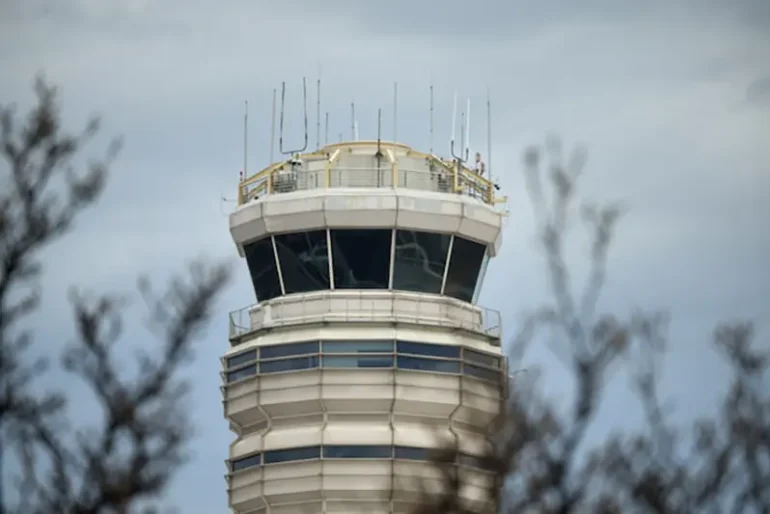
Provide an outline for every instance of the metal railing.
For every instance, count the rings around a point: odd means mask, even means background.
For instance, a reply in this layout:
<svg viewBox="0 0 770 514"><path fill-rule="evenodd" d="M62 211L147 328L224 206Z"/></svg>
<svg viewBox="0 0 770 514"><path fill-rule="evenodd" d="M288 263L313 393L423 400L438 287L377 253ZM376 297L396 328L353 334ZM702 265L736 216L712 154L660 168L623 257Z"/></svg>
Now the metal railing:
<svg viewBox="0 0 770 514"><path fill-rule="evenodd" d="M445 171L433 171L400 169L396 170L396 180L394 185L392 170L385 168L336 168L329 170L329 188L387 188L398 187L426 191L445 193L453 193L453 177ZM253 191L252 197L260 197L259 193L274 194L325 188L325 170L302 170L292 171L280 170L272 173L271 179L267 181L262 191ZM484 202L489 194L487 186L475 181L463 181L458 192Z"/></svg>
<svg viewBox="0 0 770 514"><path fill-rule="evenodd" d="M447 161L433 155L411 152L410 157L424 157L425 169L400 168L397 159L382 158L379 167L345 167L336 162L338 152L324 158L318 154L298 156L284 162L279 162L240 182L238 192L238 204L242 205L267 195L326 188L404 188L444 193L455 193L469 196L490 205L503 202L505 198L496 199L494 193L496 186L490 181L470 169L451 161Z"/></svg>
<svg viewBox="0 0 770 514"><path fill-rule="evenodd" d="M499 311L474 305L451 298L437 295L426 295L404 292L378 291L352 291L336 290L290 295L242 308L230 313L230 337L235 338L244 334L265 328L324 322L397 322L464 329L497 339L501 337L501 317Z"/></svg>

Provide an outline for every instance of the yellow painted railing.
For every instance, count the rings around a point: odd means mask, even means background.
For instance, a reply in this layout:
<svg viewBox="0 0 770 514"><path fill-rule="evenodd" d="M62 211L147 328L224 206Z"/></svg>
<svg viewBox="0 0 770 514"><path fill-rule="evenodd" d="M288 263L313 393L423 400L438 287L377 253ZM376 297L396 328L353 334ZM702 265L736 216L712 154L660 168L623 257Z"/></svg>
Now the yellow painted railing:
<svg viewBox="0 0 770 514"><path fill-rule="evenodd" d="M371 146L372 142L350 142L328 146L316 152L296 156L291 159L273 164L255 174L240 181L238 189L238 206L271 194L302 190L348 187L397 187L467 195L478 199L489 205L505 203L506 197L495 197L496 186L488 179L479 175L474 171L451 160L446 160L434 155L418 152L398 143L383 143L382 162L380 167L348 168L337 165L342 149L359 146ZM400 166L395 150L407 150L406 156L412 158L423 158L428 165L423 169L408 169ZM295 162L305 163L302 169L295 169Z"/></svg>

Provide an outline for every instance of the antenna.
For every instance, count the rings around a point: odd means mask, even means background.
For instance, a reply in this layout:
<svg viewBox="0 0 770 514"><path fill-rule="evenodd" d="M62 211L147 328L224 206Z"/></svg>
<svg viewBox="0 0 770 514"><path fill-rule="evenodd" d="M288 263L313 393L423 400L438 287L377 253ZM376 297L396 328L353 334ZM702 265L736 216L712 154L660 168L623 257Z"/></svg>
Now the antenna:
<svg viewBox="0 0 770 514"><path fill-rule="evenodd" d="M377 151L375 155L377 163L378 177L378 182L380 179L379 177L380 173L381 163L381 159L383 155L381 151L381 128L382 114L382 110L380 107L378 110L377 141Z"/></svg>
<svg viewBox="0 0 770 514"><path fill-rule="evenodd" d="M351 139L355 141L355 106L354 102L351 102Z"/></svg>
<svg viewBox="0 0 770 514"><path fill-rule="evenodd" d="M492 148L491 125L491 104L490 97L489 88L487 88L487 164L486 169L487 167L488 178L491 184L493 183L492 172Z"/></svg>
<svg viewBox="0 0 770 514"><path fill-rule="evenodd" d="M247 173L247 160L248 148L247 144L248 138L248 101L245 101L244 122L244 162L243 166L244 174L245 176Z"/></svg>
<svg viewBox="0 0 770 514"><path fill-rule="evenodd" d="M325 126L324 145L328 145L329 124L329 114L327 111L325 114Z"/></svg>
<svg viewBox="0 0 770 514"><path fill-rule="evenodd" d="M430 88L430 154L433 155L433 147L434 125L434 95L433 86L431 83Z"/></svg>
<svg viewBox="0 0 770 514"><path fill-rule="evenodd" d="M452 123L452 128L450 144L450 150L452 157L458 161L458 163L464 163L467 159L467 154L465 159L463 159L463 150L464 144L461 140L461 149L459 155L455 153L455 134L456 128L457 106L457 93L455 90L453 102ZM464 115L463 113L461 124L461 139L464 132Z"/></svg>
<svg viewBox="0 0 770 514"><path fill-rule="evenodd" d="M467 161L467 152L463 153L466 146L465 142L465 138L466 130L465 132L466 121L465 112L461 112L460 137L460 146L461 150L460 155L465 155L464 161Z"/></svg>
<svg viewBox="0 0 770 514"><path fill-rule="evenodd" d="M317 80L317 91L316 114L317 121L316 126L316 150L320 149L320 118L321 90L320 67L319 67L319 77Z"/></svg>
<svg viewBox="0 0 770 514"><path fill-rule="evenodd" d="M465 151L465 155L466 161L468 160L470 151L470 129L471 125L470 120L470 109L471 103L470 96L467 100L466 119L465 118L466 124Z"/></svg>
<svg viewBox="0 0 770 514"><path fill-rule="evenodd" d="M398 141L397 134L397 127L398 105L398 83L394 81L394 90L393 113L393 141L396 142Z"/></svg>
<svg viewBox="0 0 770 514"><path fill-rule="evenodd" d="M285 155L289 155L302 152L307 148L308 142L308 128L307 105L307 97L306 78L303 76L303 88L304 134L304 146L295 150L284 150L283 145L283 123L284 117L285 97L286 83L282 81L282 93L281 106L280 121L279 148L280 152Z"/></svg>
<svg viewBox="0 0 770 514"><path fill-rule="evenodd" d="M277 92L275 88L273 89L272 110L271 135L270 138L270 163L272 164L274 161L274 145L275 133L276 111L276 100Z"/></svg>

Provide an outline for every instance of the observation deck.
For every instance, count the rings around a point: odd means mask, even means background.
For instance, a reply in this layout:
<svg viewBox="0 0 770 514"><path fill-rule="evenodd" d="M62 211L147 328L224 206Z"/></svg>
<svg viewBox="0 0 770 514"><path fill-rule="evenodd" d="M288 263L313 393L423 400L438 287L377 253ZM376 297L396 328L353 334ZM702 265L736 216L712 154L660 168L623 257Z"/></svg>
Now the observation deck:
<svg viewBox="0 0 770 514"><path fill-rule="evenodd" d="M312 153L296 155L287 160L276 163L241 181L239 185L237 202L239 206L271 194L334 188L400 188L439 193L458 193L492 206L505 202L506 198L495 197L496 186L488 179L462 164L433 155L417 151L401 143L370 141L356 141L328 145Z"/></svg>
<svg viewBox="0 0 770 514"><path fill-rule="evenodd" d="M410 511L423 488L437 488L439 478L429 461L430 453L449 442L460 446L458 465L469 482L462 495L470 503L484 497L484 486L497 479L480 460L490 446L485 433L498 414L507 389L507 366L500 347L501 332L499 312L476 305L488 263L501 245L502 215L494 183L459 163L416 151L398 142L356 141L330 145L271 165L238 184L238 207L230 217L230 230L240 255L245 259L258 302L230 313L230 348L222 358L223 408L236 440L231 444L227 478L230 507L238 514L396 513Z"/></svg>

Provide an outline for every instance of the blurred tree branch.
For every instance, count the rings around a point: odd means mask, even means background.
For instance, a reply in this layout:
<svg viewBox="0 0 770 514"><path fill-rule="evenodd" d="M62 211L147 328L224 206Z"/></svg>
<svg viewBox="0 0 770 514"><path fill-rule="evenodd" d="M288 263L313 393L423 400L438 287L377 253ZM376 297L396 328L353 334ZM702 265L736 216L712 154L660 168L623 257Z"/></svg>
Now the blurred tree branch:
<svg viewBox="0 0 770 514"><path fill-rule="evenodd" d="M54 90L40 78L34 86L38 101L25 122L20 124L13 106L0 106L0 154L4 162L0 185L0 469L3 479L7 474L9 450L13 450L20 466L13 505L5 481L0 478L0 514L132 512L152 505L182 462L191 427L183 406L187 385L177 377L194 341L209 320L216 301L229 278L229 268L224 265L192 264L190 277L173 279L167 294L154 294L146 280L139 281L141 292L150 311L150 321L161 342L157 354L140 354L138 377L124 378L125 365L114 353L121 334L121 312L126 302L119 296L88 297L74 290L71 297L78 338L63 354L64 368L83 379L102 407L102 425L69 430L65 410L69 399L64 388L55 393L37 393L34 380L49 369L48 359L28 357L33 334L21 324L36 310L40 297L40 250L67 234L77 217L100 197L106 183L109 167L119 148L117 140L110 144L105 157L86 166L84 171L72 162L98 130L98 120L93 119L79 136L64 133Z"/></svg>
<svg viewBox="0 0 770 514"><path fill-rule="evenodd" d="M585 152L578 150L565 159L559 140L549 140L545 150L531 147L524 155L525 177L547 266L552 302L528 315L512 345L511 358L515 368L541 329L558 330L562 344L552 349L571 373L575 391L570 410L563 412L541 394L537 376L528 377L526 383L515 382L500 424L490 433L495 449L488 457L495 473L505 482L501 490L488 490L489 501L470 504L461 500L461 483L446 472L441 495L425 495L420 514L494 513L501 504L504 512L519 513L752 513L770 513L770 391L766 390L768 354L753 346L753 326L746 322L723 324L716 329L714 341L733 370L732 387L714 417L695 421L688 439L673 427L658 393L660 366L666 350L668 318L663 312L638 312L626 318L596 313L606 274L608 253L617 222L624 211L620 205L583 204L578 211L587 225L591 244L589 277L580 295L575 295L565 257L565 237L575 209L577 186L586 161ZM585 436L594 422L612 370L624 364L631 374L647 426L641 433L616 433L600 444L588 445ZM441 468L454 459L445 457L435 464Z"/></svg>

